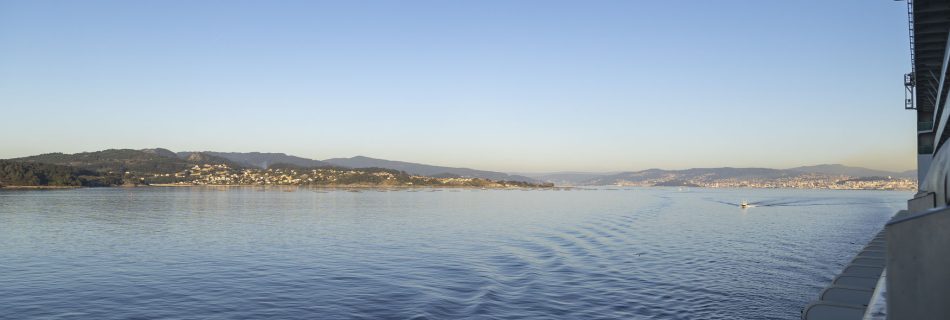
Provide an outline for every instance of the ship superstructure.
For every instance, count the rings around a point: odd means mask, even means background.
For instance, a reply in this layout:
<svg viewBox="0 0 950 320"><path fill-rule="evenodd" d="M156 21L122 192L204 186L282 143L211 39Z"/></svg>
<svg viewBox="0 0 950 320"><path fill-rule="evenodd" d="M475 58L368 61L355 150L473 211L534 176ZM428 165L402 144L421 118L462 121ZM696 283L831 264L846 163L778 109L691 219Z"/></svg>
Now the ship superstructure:
<svg viewBox="0 0 950 320"><path fill-rule="evenodd" d="M907 210L900 211L887 224L853 259L820 295L819 300L805 307L802 312L802 319L950 319L950 144L950 112L947 105L950 88L950 0L907 0L910 45L911 71L904 75L905 93L904 108L917 112L917 133L918 193L908 201Z"/></svg>

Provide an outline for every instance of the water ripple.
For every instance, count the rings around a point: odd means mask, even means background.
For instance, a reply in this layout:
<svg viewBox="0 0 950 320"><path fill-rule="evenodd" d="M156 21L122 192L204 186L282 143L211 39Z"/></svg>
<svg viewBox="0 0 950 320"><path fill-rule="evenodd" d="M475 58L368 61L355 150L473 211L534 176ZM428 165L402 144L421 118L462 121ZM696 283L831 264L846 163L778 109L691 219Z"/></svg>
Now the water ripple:
<svg viewBox="0 0 950 320"><path fill-rule="evenodd" d="M472 192L272 192L254 189L171 188L167 189L87 189L44 192L0 191L0 293L1 319L126 319L130 318L209 319L279 318L284 319L730 319L752 318L797 319L798 312L859 248L884 223L907 193L758 190L695 190L688 192L654 189L513 192L492 190ZM757 199L764 206L745 210L721 204L740 198Z"/></svg>

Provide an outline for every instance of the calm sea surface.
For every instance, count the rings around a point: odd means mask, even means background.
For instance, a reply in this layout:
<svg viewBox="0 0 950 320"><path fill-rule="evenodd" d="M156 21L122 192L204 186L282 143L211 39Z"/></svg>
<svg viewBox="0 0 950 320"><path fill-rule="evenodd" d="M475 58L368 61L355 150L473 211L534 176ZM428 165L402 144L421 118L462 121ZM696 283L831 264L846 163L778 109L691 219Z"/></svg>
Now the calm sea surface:
<svg viewBox="0 0 950 320"><path fill-rule="evenodd" d="M241 188L105 188L49 191L0 191L0 319L475 319L799 319L801 310L912 195L906 192L694 189L685 190L654 188L620 190L530 191L469 190L362 192ZM761 206L743 210L734 205L744 198Z"/></svg>

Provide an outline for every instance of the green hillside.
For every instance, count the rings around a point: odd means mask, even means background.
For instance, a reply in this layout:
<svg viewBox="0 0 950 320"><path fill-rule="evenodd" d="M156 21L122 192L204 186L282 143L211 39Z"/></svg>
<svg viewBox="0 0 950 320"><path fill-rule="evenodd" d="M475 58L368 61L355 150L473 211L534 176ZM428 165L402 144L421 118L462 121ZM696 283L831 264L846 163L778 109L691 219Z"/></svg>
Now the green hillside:
<svg viewBox="0 0 950 320"><path fill-rule="evenodd" d="M0 186L103 186L121 184L123 180L117 176L103 175L91 171L78 169L60 165L38 163L20 162L5 160L0 160Z"/></svg>
<svg viewBox="0 0 950 320"><path fill-rule="evenodd" d="M128 149L111 149L101 151L70 154L58 153L51 153L14 159L10 160L22 162L54 164L92 171L105 174L130 172L135 173L173 173L185 170L197 164L228 164L233 167L240 167L223 158L199 153L192 154L183 159L178 157L169 157L159 153Z"/></svg>

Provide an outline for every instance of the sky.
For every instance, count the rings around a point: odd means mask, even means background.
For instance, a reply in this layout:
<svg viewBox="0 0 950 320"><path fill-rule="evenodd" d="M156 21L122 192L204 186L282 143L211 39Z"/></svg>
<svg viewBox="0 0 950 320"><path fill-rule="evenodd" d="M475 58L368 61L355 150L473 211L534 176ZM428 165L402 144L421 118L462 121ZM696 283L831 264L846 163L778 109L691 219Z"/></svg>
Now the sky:
<svg viewBox="0 0 950 320"><path fill-rule="evenodd" d="M166 148L177 151L281 152L316 159L361 155L394 160L512 172L601 171L732 166L785 168L829 162L891 170L915 169L915 114L903 109L903 74L910 71L906 3L890 1L372 1L0 1L0 159L52 152L72 153L117 148Z"/></svg>

